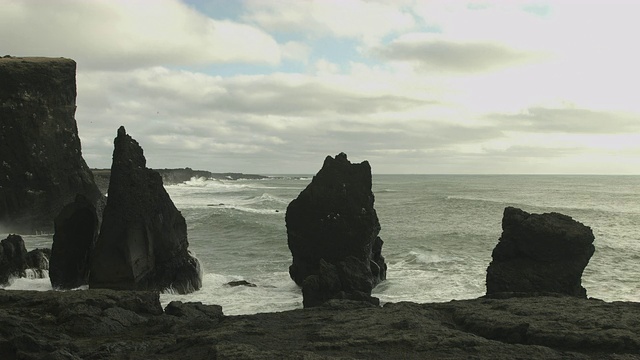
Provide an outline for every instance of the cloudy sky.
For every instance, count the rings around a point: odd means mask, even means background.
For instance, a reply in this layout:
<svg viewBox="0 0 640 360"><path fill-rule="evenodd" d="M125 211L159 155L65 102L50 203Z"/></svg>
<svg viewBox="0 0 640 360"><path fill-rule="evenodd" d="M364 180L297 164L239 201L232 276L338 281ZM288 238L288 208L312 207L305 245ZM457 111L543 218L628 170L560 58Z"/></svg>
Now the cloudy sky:
<svg viewBox="0 0 640 360"><path fill-rule="evenodd" d="M77 61L77 120L85 159L91 167L109 167L116 130L121 124L143 146L150 167L189 167L220 172L273 173L316 173L326 155L346 152L352 161L370 160L374 173L553 173L640 174L640 43L640 1L561 1L293 0L0 0L0 55L69 57Z"/></svg>

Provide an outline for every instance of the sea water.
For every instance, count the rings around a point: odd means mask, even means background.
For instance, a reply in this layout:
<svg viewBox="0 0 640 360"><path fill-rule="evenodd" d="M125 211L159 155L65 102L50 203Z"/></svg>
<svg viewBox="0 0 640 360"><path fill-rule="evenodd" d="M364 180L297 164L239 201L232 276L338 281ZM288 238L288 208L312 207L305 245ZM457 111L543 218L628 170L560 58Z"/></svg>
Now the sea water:
<svg viewBox="0 0 640 360"><path fill-rule="evenodd" d="M374 289L373 294L384 302L410 301L419 302L437 302L478 297L485 293L486 269L491 260L491 253L500 238L502 216L505 206L514 206L533 213L556 212L568 215L594 229L596 251L584 273L582 282L589 296L609 301L621 300L640 301L640 271L636 269L640 258L640 176L411 175L373 175L375 205L382 228L380 235L384 242L383 253L388 265L388 278ZM201 262L203 270L203 288L189 295L172 294L169 290L160 296L164 306L172 300L191 301L222 305L225 314L243 314L289 310L302 307L301 291L287 274L292 257L287 245L285 219L286 207L311 181L311 176L275 176L262 180L218 180L194 179L182 184L165 186L172 199L187 221L190 249ZM16 279L8 289L51 290L48 279ZM25 236L28 249L51 246L51 235ZM257 286L230 287L226 284L234 280L245 280Z"/></svg>

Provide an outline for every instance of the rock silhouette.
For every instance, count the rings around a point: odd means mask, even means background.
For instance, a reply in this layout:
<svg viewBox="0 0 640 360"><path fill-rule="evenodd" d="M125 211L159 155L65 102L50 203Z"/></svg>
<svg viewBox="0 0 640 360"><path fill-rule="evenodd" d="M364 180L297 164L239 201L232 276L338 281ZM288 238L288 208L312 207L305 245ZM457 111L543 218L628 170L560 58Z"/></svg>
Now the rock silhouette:
<svg viewBox="0 0 640 360"><path fill-rule="evenodd" d="M49 249L35 249L27 252L23 238L20 235L12 234L0 242L0 286L5 286L10 284L14 278L28 277L33 278L48 278L50 251Z"/></svg>
<svg viewBox="0 0 640 360"><path fill-rule="evenodd" d="M114 149L107 203L99 236L93 253L89 286L93 288L162 290L170 288L179 293L187 293L199 289L201 285L200 266L198 260L191 256L188 250L187 230L184 218L176 208L163 186L161 177L158 173L146 167L146 161L142 149L136 141L126 134L124 127L120 127L114 142Z"/></svg>
<svg viewBox="0 0 640 360"><path fill-rule="evenodd" d="M90 268L91 255L98 237L99 223L95 207L83 195L78 195L75 201L65 206L55 219L55 230L51 252L50 271L50 278L53 289L71 289L88 284Z"/></svg>
<svg viewBox="0 0 640 360"><path fill-rule="evenodd" d="M591 229L568 216L558 213L530 214L520 209L508 207L504 211L502 223L503 232L492 254L493 259L487 270L486 286L488 295L515 293L530 293L535 294L558 293L582 298L586 298L586 291L581 285L581 276L595 250L593 243L594 237Z"/></svg>
<svg viewBox="0 0 640 360"><path fill-rule="evenodd" d="M95 205L104 200L94 181L93 176L82 157L81 146L75 118L76 100L75 61L62 58L26 58L4 57L0 60L0 223L5 231L26 234L53 231L54 216L79 193L84 195Z"/></svg>
<svg viewBox="0 0 640 360"><path fill-rule="evenodd" d="M8 237L0 242L0 285L7 285L11 278L20 277L24 277L27 266L27 251L25 247L24 241L20 235L13 234L8 236Z"/></svg>
<svg viewBox="0 0 640 360"><path fill-rule="evenodd" d="M288 245L293 257L293 262L289 270L291 278L303 289L305 307L318 305L331 298L364 299L376 303L378 299L370 298L371 291L378 283L386 278L386 265L381 254L382 241L378 236L380 226L374 206L374 196L371 190L372 185L371 168L367 161L353 165L347 158L346 154L342 153L333 158L328 156L325 160L322 168L314 177L310 184L287 206L286 219Z"/></svg>

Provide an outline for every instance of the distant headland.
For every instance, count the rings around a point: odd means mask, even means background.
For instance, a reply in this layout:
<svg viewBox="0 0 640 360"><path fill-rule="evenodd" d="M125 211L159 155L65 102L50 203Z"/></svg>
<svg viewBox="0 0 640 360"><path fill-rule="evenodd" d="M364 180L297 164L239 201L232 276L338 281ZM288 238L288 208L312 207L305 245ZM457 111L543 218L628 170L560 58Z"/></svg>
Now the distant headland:
<svg viewBox="0 0 640 360"><path fill-rule="evenodd" d="M166 169L153 169L162 176L163 184L166 185L172 185L182 183L188 181L193 178L200 178L222 180L234 180L249 179L251 180L267 178L267 176L255 174L248 174L232 172L220 173L216 173L204 170L194 170L188 167L183 168ZM109 169L91 169L96 183L98 187L103 193L107 192L111 170Z"/></svg>

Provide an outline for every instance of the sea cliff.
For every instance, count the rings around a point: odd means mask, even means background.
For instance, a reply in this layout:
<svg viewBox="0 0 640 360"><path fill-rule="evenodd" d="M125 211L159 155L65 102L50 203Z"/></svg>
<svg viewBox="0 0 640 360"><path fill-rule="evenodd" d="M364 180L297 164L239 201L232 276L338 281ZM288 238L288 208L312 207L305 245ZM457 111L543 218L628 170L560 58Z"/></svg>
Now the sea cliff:
<svg viewBox="0 0 640 360"><path fill-rule="evenodd" d="M27 234L53 231L54 216L68 203L73 201L77 194L81 194L91 201L100 210L104 200L94 181L93 175L82 156L82 151L75 118L76 104L76 62L70 59L60 58L23 58L7 56L0 58L0 224L5 230Z"/></svg>

